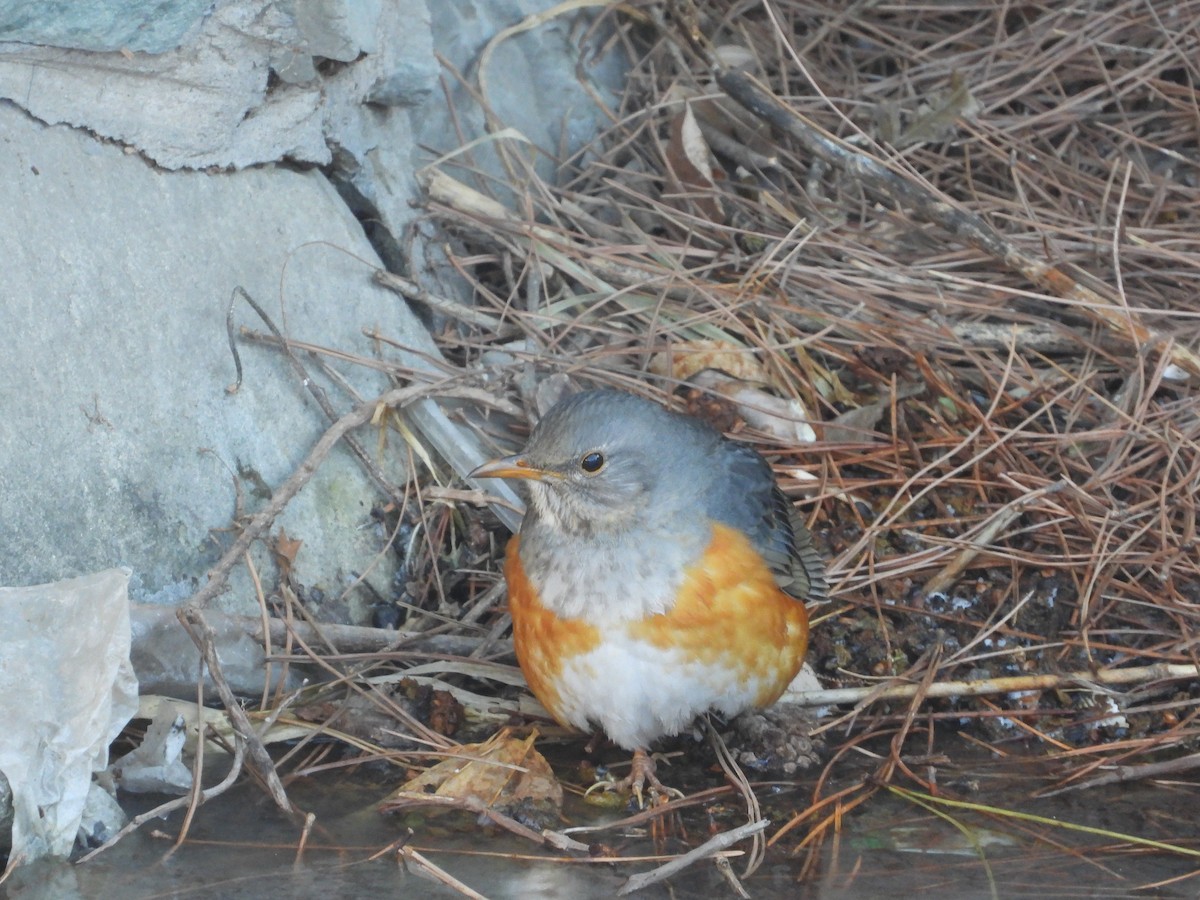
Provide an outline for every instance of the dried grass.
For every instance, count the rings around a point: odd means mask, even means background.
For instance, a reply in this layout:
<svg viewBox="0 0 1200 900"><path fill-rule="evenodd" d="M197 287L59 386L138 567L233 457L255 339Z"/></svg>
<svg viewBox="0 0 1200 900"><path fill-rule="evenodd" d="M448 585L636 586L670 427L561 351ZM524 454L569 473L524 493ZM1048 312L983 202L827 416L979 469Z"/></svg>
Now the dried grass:
<svg viewBox="0 0 1200 900"><path fill-rule="evenodd" d="M745 399L729 421L773 459L785 489L798 499L829 562L834 602L817 610L810 661L828 686L879 688L824 731L833 762L880 738L890 742L875 783L903 774L922 785L937 735L956 732L1001 754L1019 743L1057 761L1060 787L1162 774L1162 764L1138 768L1151 755L1173 750L1176 771L1196 763L1198 684L1178 676L1200 663L1200 567L1196 542L1200 425L1194 394L1200 314L1200 2L1089 2L1054 8L973 2L913 4L713 0L700 13L686 3L610 6L590 28L630 55L633 70L608 132L544 180L527 145L493 119L492 135L424 172L430 221L450 237L445 261L474 288L478 306L466 313L414 263L411 279L383 276L392 287L435 310L443 353L458 366L437 390L477 399L486 374L496 417L481 426L500 448L519 440L521 411L545 407L566 378L644 393L730 414L708 382L671 376L661 359L703 350L759 373L762 404L777 396L808 408L819 442L810 445L751 427ZM405 639L450 634L475 641L478 660L505 646L494 567L503 535L482 530L473 494L422 483L388 491L411 585ZM774 831L772 844L805 826L811 848L870 794L870 783L836 787L827 768L809 811ZM431 658L478 685L476 661L398 649L354 658L360 676ZM972 689L949 697L934 684L992 680L1009 691L987 700ZM506 176L498 179L472 162L484 152L500 154ZM758 115L724 97L718 84L744 97ZM338 426L365 422L366 405Z"/></svg>
<svg viewBox="0 0 1200 900"><path fill-rule="evenodd" d="M610 10L606 19L635 63L612 127L583 155L562 165L554 184L537 177L524 144L498 139L512 180L497 186L470 169L470 152L430 173L431 217L457 239L450 258L502 329L449 329L443 345L468 370L501 361L504 383L536 407L535 386L554 373L665 397L679 386L650 368L656 356L718 339L757 356L779 396L802 399L826 440L812 447L783 443L747 428L803 503L831 563L836 605L816 631L812 660L822 677L846 685L895 676L918 678L933 663L939 679L1079 671L1165 663L1194 664L1200 596L1195 499L1200 470L1200 425L1191 384L1180 380L1197 337L1200 272L1200 3L1089 3L1049 9L965 2L932 5L716 2L661 14L655 4ZM995 724L1016 718L1057 746L1093 746L1123 738L1121 758L1195 741L1196 688L1175 681L1112 698L1097 686L1045 693L985 709L988 741L1028 735ZM848 156L849 164L824 161L721 95L709 62L729 59L727 44L749 49L749 70L800 125ZM671 124L683 114L686 95L719 162L707 180L689 171ZM925 725L982 709L965 701L931 706ZM896 727L885 708L875 707L855 719L865 732ZM999 244L963 238L962 217L995 231ZM904 189L891 193L863 171L877 166ZM466 189L468 182L502 200L497 206ZM790 477L799 469L815 473L817 486ZM738 171L731 157L759 168Z"/></svg>

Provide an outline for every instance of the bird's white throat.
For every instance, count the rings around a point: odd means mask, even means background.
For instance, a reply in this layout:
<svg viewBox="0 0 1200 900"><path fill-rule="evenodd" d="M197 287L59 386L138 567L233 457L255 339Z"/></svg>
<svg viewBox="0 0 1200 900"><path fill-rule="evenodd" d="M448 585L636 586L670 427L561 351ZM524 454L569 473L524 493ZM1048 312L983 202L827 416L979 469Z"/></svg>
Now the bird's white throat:
<svg viewBox="0 0 1200 900"><path fill-rule="evenodd" d="M671 610L687 569L700 558L711 539L711 528L679 529L648 532L642 522L635 539L628 531L610 532L583 537L576 534L564 539L553 526L529 522L522 530L519 551L525 574L537 591L540 603L560 617L598 623L638 620ZM636 585L636 596L630 595L632 585Z"/></svg>

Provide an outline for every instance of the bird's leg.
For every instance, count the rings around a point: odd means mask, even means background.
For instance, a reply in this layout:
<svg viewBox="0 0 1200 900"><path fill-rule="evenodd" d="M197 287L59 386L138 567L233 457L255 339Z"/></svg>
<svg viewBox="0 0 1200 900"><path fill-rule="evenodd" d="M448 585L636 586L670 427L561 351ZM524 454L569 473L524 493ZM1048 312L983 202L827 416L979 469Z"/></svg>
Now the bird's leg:
<svg viewBox="0 0 1200 900"><path fill-rule="evenodd" d="M604 739L604 733L601 731L596 731L591 737L584 748L584 752L589 755L594 753Z"/></svg>
<svg viewBox="0 0 1200 900"><path fill-rule="evenodd" d="M629 775L619 783L626 782L622 789L629 788L636 798L639 809L644 807L642 792L645 786L649 785L652 798L657 794L668 794L668 789L663 786L656 774L657 762L646 751L639 748L635 750Z"/></svg>
<svg viewBox="0 0 1200 900"><path fill-rule="evenodd" d="M683 798L683 793L673 788L665 787L656 775L656 763L653 757L643 749L639 748L634 751L629 775L619 780L598 782L590 787L585 793L585 797L596 790L616 792L631 791L635 797L639 808L644 808L643 791L648 785L652 799L658 796Z"/></svg>

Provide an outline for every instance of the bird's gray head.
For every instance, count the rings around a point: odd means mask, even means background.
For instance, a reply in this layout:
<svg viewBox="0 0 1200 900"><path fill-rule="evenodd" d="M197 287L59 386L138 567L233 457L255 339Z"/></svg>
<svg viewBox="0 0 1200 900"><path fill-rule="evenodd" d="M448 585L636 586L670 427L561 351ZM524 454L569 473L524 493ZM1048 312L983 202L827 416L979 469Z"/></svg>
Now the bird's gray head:
<svg viewBox="0 0 1200 900"><path fill-rule="evenodd" d="M471 476L520 479L527 484L531 508L527 514L554 528L573 533L592 534L618 531L651 518L686 514L689 509L703 510L702 493L706 459L721 440L717 433L694 419L673 413L646 399L616 391L596 390L574 395L556 405L539 421L522 453L483 464Z"/></svg>

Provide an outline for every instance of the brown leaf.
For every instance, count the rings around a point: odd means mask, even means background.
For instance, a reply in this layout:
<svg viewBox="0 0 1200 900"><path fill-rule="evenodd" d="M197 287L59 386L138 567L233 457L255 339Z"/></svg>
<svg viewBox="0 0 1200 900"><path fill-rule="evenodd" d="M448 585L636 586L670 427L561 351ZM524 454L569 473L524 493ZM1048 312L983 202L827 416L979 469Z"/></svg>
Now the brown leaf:
<svg viewBox="0 0 1200 900"><path fill-rule="evenodd" d="M492 808L509 808L519 803L530 803L559 810L562 803L562 789L546 760L533 746L536 732L524 739L514 739L506 729L484 743L459 746L454 752L454 756L441 762L407 782L381 804L381 811L388 812L420 804L431 796L461 800L475 798Z"/></svg>
<svg viewBox="0 0 1200 900"><path fill-rule="evenodd" d="M281 571L281 577L285 578L289 576L293 567L298 554L303 544L302 540L289 538L285 531L281 528L272 543L271 550Z"/></svg>
<svg viewBox="0 0 1200 900"><path fill-rule="evenodd" d="M707 369L719 370L743 381L764 385L769 383L769 375L753 352L730 341L708 340L696 340L673 344L669 350L653 358L649 367L651 372L664 377L685 381L691 380L697 373Z"/></svg>
<svg viewBox="0 0 1200 900"><path fill-rule="evenodd" d="M735 406L744 421L761 431L787 443L809 443L815 441L814 429L807 423L813 419L798 400L780 398L762 389L773 384L769 373L754 353L730 341L698 340L673 345L670 350L652 359L649 368L654 374L691 383L720 395Z"/></svg>
<svg viewBox="0 0 1200 900"><path fill-rule="evenodd" d="M946 141L955 135L960 120L970 120L976 117L983 107L975 98L961 73L955 71L951 76L950 90L944 97L938 98L932 106L922 108L916 118L895 141L896 147L905 147L916 143Z"/></svg>
<svg viewBox="0 0 1200 900"><path fill-rule="evenodd" d="M685 103L682 112L673 118L670 125L670 137L666 150L666 161L668 170L682 189L690 195L688 199L702 216L714 222L724 222L724 211L716 187L716 181L723 176L703 135L690 103Z"/></svg>
<svg viewBox="0 0 1200 900"><path fill-rule="evenodd" d="M769 393L754 385L728 376L718 371L709 369L698 374L693 382L720 394L736 405L740 414L747 424L785 444L813 443L816 439L815 431L809 423L813 419L799 400L779 397Z"/></svg>
<svg viewBox="0 0 1200 900"><path fill-rule="evenodd" d="M891 410L894 403L923 393L925 389L924 385L913 383L901 383L896 390L894 396L888 395L881 400L847 409L825 425L824 436L827 443L855 443L870 442L876 440L874 432L879 423Z"/></svg>

